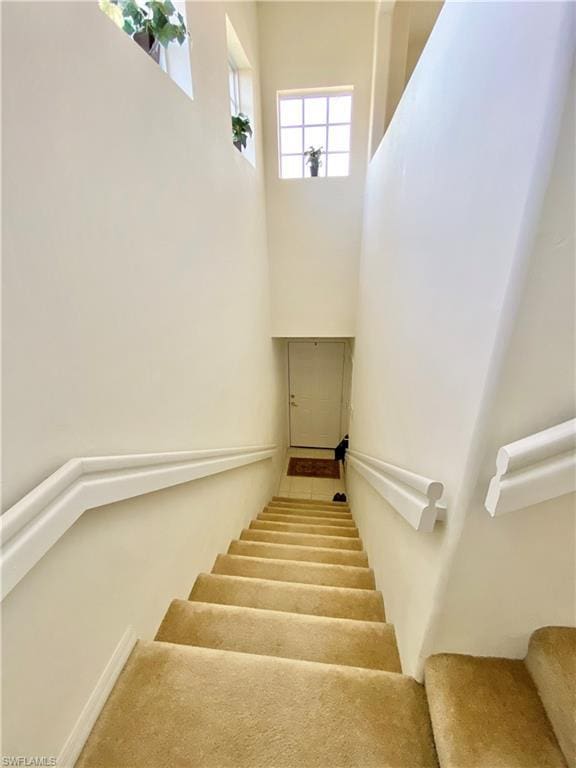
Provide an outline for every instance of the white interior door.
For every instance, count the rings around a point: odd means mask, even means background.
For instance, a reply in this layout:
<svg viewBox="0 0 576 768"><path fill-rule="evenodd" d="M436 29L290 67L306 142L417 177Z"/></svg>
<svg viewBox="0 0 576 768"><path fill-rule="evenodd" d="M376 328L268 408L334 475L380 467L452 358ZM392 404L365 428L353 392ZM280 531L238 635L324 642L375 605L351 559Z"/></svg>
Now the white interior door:
<svg viewBox="0 0 576 768"><path fill-rule="evenodd" d="M290 418L291 445L307 447L334 448L341 440L340 430L343 376L344 350L344 342L289 342Z"/></svg>

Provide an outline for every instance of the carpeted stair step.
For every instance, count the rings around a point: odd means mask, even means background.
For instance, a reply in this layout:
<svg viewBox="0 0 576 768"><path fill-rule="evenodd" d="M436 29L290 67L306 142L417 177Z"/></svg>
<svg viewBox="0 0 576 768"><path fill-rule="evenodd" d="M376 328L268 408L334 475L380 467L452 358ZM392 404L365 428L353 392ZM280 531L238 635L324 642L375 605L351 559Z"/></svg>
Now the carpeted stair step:
<svg viewBox="0 0 576 768"><path fill-rule="evenodd" d="M243 577L212 574L200 574L196 580L189 597L191 601L225 604L295 613L365 621L385 622L385 615L381 592L374 590L356 589L283 582Z"/></svg>
<svg viewBox="0 0 576 768"><path fill-rule="evenodd" d="M316 511L321 512L330 512L338 514L351 514L350 508L346 505L330 505L329 503L317 504L310 504L270 501L267 505L275 509L295 509L307 512L312 512Z"/></svg>
<svg viewBox="0 0 576 768"><path fill-rule="evenodd" d="M262 511L266 514L277 514L303 517L326 518L334 519L353 520L352 516L350 512L327 510L316 508L308 508L280 507L268 504Z"/></svg>
<svg viewBox="0 0 576 768"><path fill-rule="evenodd" d="M441 768L565 768L566 764L535 686L522 660L486 658L449 654L440 654L429 658L426 663L425 682L437 751Z"/></svg>
<svg viewBox="0 0 576 768"><path fill-rule="evenodd" d="M338 536L359 539L359 532L357 528L350 528L341 526L292 523L257 519L250 522L250 529L273 531L280 531L292 533L300 533L331 536Z"/></svg>
<svg viewBox="0 0 576 768"><path fill-rule="evenodd" d="M311 525L322 525L339 526L349 528L355 528L355 521L351 519L329 518L324 518L304 516L265 512L267 513L260 513L256 519L263 520Z"/></svg>
<svg viewBox="0 0 576 768"><path fill-rule="evenodd" d="M220 605L173 600L157 634L156 640L240 652L397 672L401 671L393 627L389 624L312 616L234 606Z"/></svg>
<svg viewBox="0 0 576 768"><path fill-rule="evenodd" d="M286 504L296 504L299 506L315 506L332 508L349 509L349 504L346 502L337 502L317 499L305 498L298 498L274 496L271 500L271 503Z"/></svg>
<svg viewBox="0 0 576 768"><path fill-rule="evenodd" d="M570 767L576 766L576 628L566 627L543 627L532 634L525 663L535 683L562 750Z"/></svg>
<svg viewBox="0 0 576 768"><path fill-rule="evenodd" d="M337 550L333 548L322 548L311 546L299 546L295 545L236 540L231 543L228 550L228 554L262 558L281 559L363 567L368 567L368 559L366 552L347 550Z"/></svg>
<svg viewBox="0 0 576 768"><path fill-rule="evenodd" d="M360 589L375 590L374 574L370 568L309 562L231 555L226 554L217 556L212 572L216 574L230 575L271 580Z"/></svg>
<svg viewBox="0 0 576 768"><path fill-rule="evenodd" d="M156 768L160 766L193 766L197 768L413 768L435 768L436 761L423 688L410 678L393 673L156 642L138 642L103 709L75 768Z"/></svg>
<svg viewBox="0 0 576 768"><path fill-rule="evenodd" d="M345 549L351 551L360 551L364 548L361 539L357 539L334 536L322 536L312 534L277 532L262 530L244 529L240 536L241 540L308 546L327 548Z"/></svg>

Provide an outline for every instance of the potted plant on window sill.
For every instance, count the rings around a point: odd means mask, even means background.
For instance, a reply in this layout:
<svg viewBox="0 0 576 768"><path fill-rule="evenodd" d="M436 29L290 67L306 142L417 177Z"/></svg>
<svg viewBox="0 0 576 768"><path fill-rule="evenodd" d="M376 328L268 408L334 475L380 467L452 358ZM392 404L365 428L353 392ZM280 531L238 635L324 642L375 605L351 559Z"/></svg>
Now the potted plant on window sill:
<svg viewBox="0 0 576 768"><path fill-rule="evenodd" d="M306 160L306 164L310 165L310 173L311 177L318 177L319 168L322 164L322 161L320 159L323 151L322 147L316 148L310 146L308 150L306 150L304 154L307 158Z"/></svg>
<svg viewBox="0 0 576 768"><path fill-rule="evenodd" d="M183 17L176 9L171 0L147 0L143 3L139 0L100 0L100 8L158 63L159 61L161 44L165 49L171 42L177 42L182 46L188 34Z"/></svg>
<svg viewBox="0 0 576 768"><path fill-rule="evenodd" d="M232 137L234 146L241 152L246 148L248 137L253 135L252 129L250 123L250 119L241 112L237 115L232 117Z"/></svg>

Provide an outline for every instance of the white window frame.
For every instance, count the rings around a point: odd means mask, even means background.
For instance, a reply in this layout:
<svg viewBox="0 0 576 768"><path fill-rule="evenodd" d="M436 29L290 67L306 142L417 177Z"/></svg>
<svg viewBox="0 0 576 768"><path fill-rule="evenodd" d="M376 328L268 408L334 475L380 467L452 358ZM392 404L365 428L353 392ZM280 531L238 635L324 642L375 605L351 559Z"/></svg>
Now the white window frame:
<svg viewBox="0 0 576 768"><path fill-rule="evenodd" d="M240 79L239 69L230 57L228 60L228 74L230 105L231 115L234 116L238 115L241 111L241 102Z"/></svg>
<svg viewBox="0 0 576 768"><path fill-rule="evenodd" d="M324 165L322 178L345 178L350 176L350 169L354 96L352 87L342 87L284 92L280 91L277 95L278 156L278 173L280 179L294 181L308 178L306 160L304 152L309 148L304 145L304 128L325 128L325 137L321 159ZM306 123L304 103L306 99L314 99L320 97L327 97L327 114L325 123ZM328 152L328 136L329 128L335 126L350 126L350 142L348 150ZM302 111L302 124L281 125L281 102L290 100L302 100L303 104ZM350 120L345 122L330 121L330 97L350 96L351 100ZM302 132L302 143L303 153L282 152L282 128L300 128ZM302 157L302 176L296 177L282 177L282 157ZM329 169L330 155L346 155L348 159L348 173L340 175L329 175Z"/></svg>

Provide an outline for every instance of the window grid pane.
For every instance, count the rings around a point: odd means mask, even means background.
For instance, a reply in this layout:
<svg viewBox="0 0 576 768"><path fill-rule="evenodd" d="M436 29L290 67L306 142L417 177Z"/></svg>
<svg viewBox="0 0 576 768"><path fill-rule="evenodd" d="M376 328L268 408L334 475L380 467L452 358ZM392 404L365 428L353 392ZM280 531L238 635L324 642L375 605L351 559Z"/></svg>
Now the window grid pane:
<svg viewBox="0 0 576 768"><path fill-rule="evenodd" d="M303 157L302 153L297 155L283 155L281 158L281 166L282 178L302 178L303 174Z"/></svg>
<svg viewBox="0 0 576 768"><path fill-rule="evenodd" d="M309 95L287 96L279 96L278 120L279 124L279 132L280 178L293 178L311 177L310 166L306 161L305 151L311 147L323 149L318 176L340 177L349 175L352 93L318 93Z"/></svg>
<svg viewBox="0 0 576 768"><path fill-rule="evenodd" d="M304 151L303 146L303 129L300 127L288 127L286 128L281 128L281 136L282 154L300 154Z"/></svg>
<svg viewBox="0 0 576 768"><path fill-rule="evenodd" d="M304 99L304 121L305 125L319 125L327 123L327 97L309 97Z"/></svg>
<svg viewBox="0 0 576 768"><path fill-rule="evenodd" d="M326 156L327 164L327 176L332 177L340 177L349 175L349 153L330 153Z"/></svg>

